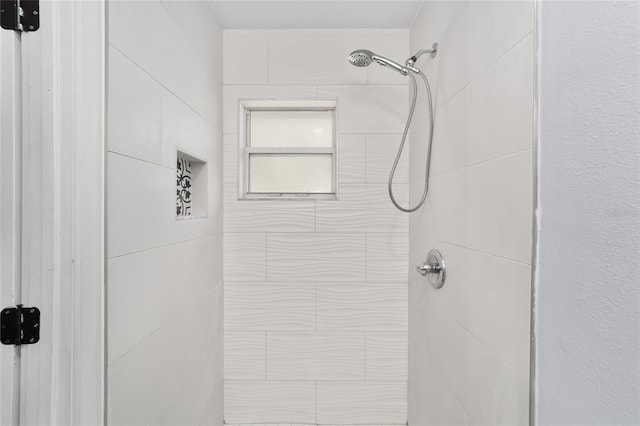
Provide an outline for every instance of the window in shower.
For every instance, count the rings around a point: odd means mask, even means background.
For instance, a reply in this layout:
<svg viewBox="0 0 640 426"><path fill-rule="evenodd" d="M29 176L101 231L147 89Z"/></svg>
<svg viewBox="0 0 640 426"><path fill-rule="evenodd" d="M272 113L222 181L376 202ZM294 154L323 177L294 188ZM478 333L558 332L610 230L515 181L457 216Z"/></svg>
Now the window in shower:
<svg viewBox="0 0 640 426"><path fill-rule="evenodd" d="M244 101L240 103L240 112L244 118L240 131L240 139L242 143L242 158L239 170L240 194L246 199L336 198L336 100L307 100L285 101L265 100L263 101Z"/></svg>

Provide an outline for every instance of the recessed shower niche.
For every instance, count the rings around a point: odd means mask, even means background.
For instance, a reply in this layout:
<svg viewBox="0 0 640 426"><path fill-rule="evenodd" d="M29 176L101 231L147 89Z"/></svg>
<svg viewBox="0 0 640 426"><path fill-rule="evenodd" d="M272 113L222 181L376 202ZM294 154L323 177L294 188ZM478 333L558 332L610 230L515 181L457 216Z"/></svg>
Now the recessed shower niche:
<svg viewBox="0 0 640 426"><path fill-rule="evenodd" d="M206 161L185 152L177 150L176 175L176 219L198 218L207 217L207 207L208 203L207 196L207 165Z"/></svg>

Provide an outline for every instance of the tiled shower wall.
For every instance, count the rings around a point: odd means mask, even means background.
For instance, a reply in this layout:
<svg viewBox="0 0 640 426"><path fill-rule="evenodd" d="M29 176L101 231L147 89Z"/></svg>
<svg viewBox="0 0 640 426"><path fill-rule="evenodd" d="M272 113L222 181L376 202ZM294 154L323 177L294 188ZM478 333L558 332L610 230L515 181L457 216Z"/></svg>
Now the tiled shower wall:
<svg viewBox="0 0 640 426"><path fill-rule="evenodd" d="M356 68L346 62L350 50L368 48L401 60L408 56L408 30L321 30L259 31L229 30L224 32L224 229L225 419L227 423L402 424L406 422L408 217L394 208L387 195L386 182L408 109L408 82L396 73L376 66ZM238 99L338 98L338 200L266 201L239 201L237 187L238 138ZM399 168L397 193L402 203L407 203L408 164L406 155Z"/></svg>
<svg viewBox="0 0 640 426"><path fill-rule="evenodd" d="M410 265L421 263L430 248L440 249L448 266L447 281L442 289L435 290L419 274L410 274L409 297L409 425L444 424L528 424L529 386L529 357L532 232L535 38L533 32L535 15L533 1L503 2L437 2L426 2L411 31L411 51L439 42L440 49L435 61L426 60L419 63L430 76L437 95L436 121L430 193L425 208L411 217ZM415 201L422 191L424 159L428 126L423 120L411 128L411 198Z"/></svg>
<svg viewBox="0 0 640 426"><path fill-rule="evenodd" d="M107 285L108 381L108 425L173 424L222 424L222 187L221 82L222 32L206 2L113 1L108 3L108 132L107 177L108 267ZM178 148L207 161L207 192L200 193L207 217L176 219L176 154Z"/></svg>

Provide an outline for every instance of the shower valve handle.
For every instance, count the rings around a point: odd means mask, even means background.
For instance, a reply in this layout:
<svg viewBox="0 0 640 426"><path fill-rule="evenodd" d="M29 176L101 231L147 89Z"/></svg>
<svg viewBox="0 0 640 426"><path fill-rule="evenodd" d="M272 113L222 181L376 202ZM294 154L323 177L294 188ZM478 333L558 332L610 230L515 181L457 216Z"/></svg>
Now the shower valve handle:
<svg viewBox="0 0 640 426"><path fill-rule="evenodd" d="M426 277L429 274L434 273L438 273L443 269L437 264L428 264L427 262L423 262L423 263L416 267L416 269L421 275Z"/></svg>
<svg viewBox="0 0 640 426"><path fill-rule="evenodd" d="M446 278L446 269L442 255L438 250L432 249L429 252L425 261L415 268L423 277L427 277L434 287L438 289L442 287Z"/></svg>

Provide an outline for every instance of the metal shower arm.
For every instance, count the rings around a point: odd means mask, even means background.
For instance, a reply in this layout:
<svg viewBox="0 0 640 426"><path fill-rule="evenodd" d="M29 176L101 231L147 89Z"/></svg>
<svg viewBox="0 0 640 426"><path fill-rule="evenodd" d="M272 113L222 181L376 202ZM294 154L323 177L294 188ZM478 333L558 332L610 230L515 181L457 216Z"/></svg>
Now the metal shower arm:
<svg viewBox="0 0 640 426"><path fill-rule="evenodd" d="M424 55L425 54L430 54L432 58L435 58L438 50L438 43L434 43L431 49L422 49L417 52L411 57L406 60L405 65L408 65L413 66L420 56Z"/></svg>

